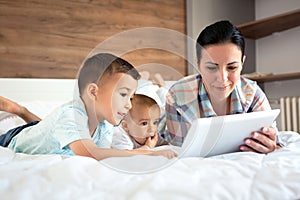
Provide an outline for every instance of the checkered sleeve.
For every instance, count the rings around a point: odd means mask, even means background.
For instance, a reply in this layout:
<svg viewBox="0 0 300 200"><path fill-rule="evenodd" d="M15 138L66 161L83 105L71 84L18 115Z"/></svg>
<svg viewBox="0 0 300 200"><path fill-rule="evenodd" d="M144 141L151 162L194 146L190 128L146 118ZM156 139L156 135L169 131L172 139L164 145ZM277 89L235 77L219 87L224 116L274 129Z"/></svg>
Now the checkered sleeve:
<svg viewBox="0 0 300 200"><path fill-rule="evenodd" d="M271 107L267 98L265 94L261 89L261 88L257 86L257 88L252 102L250 108L251 112L267 110L271 110Z"/></svg>
<svg viewBox="0 0 300 200"><path fill-rule="evenodd" d="M166 98L166 120L167 128L165 132L165 139L171 144L177 146L181 146L188 130L189 126L189 125L185 120L183 115L182 117L181 107L178 106L176 102L176 96L174 92L175 91L170 90Z"/></svg>

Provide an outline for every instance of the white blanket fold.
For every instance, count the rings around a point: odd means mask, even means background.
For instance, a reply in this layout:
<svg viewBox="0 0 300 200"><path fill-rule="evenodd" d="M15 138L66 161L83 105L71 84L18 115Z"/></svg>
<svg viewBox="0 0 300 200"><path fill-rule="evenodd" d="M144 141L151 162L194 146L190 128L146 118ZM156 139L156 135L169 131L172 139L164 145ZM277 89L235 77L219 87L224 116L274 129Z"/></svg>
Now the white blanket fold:
<svg viewBox="0 0 300 200"><path fill-rule="evenodd" d="M281 137L286 146L281 149L269 154L262 154L241 152L221 155L209 158L184 158L169 160L163 157L143 156L138 156L122 158L111 158L100 161L85 157L76 156L64 158L58 155L29 155L13 152L6 148L0 148L0 193L1 199L112 199L213 199L300 199L300 136L290 132L282 132Z"/></svg>

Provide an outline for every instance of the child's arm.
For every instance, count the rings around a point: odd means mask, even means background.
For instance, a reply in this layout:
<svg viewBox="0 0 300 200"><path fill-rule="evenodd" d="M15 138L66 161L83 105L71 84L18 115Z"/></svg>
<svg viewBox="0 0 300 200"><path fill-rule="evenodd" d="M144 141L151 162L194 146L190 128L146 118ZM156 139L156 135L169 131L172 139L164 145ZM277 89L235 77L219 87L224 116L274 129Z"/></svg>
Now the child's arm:
<svg viewBox="0 0 300 200"><path fill-rule="evenodd" d="M149 150L136 150L138 149L130 150L121 150L117 149L101 148L97 147L95 143L91 140L87 139L81 139L83 140L78 140L73 142L69 144L69 146L73 152L77 155L91 157L100 160L111 157L124 157L136 155L140 154L147 155L157 156L161 155L166 157L170 159L175 157L178 155L173 151L168 149L168 150L155 151Z"/></svg>

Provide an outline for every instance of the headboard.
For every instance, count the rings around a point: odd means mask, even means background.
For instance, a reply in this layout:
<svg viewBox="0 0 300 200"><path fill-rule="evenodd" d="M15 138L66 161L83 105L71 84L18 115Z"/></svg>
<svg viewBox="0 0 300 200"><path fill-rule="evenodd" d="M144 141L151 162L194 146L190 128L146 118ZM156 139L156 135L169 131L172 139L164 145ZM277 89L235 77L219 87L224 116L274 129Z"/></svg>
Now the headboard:
<svg viewBox="0 0 300 200"><path fill-rule="evenodd" d="M48 114L55 108L60 105L72 99L76 81L75 79L47 79L9 78L0 78L0 96L2 96L12 100L28 108L32 112L38 116L43 118ZM1 116L1 110L0 113Z"/></svg>
<svg viewBox="0 0 300 200"><path fill-rule="evenodd" d="M18 102L35 101L67 101L72 99L76 80L74 79L33 79L23 78L25 79L19 78L0 78L0 95L10 99Z"/></svg>

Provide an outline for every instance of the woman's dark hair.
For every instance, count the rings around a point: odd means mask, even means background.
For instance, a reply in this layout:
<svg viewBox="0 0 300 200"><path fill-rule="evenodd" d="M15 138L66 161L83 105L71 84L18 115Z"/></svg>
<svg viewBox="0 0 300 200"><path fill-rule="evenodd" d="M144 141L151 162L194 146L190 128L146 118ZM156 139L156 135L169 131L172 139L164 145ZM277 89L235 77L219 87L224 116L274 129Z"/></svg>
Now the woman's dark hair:
<svg viewBox="0 0 300 200"><path fill-rule="evenodd" d="M85 61L79 72L78 77L78 83L80 95L82 95L83 92L86 86L91 83L95 83L97 84L103 75L106 74L112 75L116 73L125 73L130 75L136 80L140 79L140 73L139 75L138 71L134 68L135 67L125 60L114 55L107 53L100 53L91 57L86 60Z"/></svg>
<svg viewBox="0 0 300 200"><path fill-rule="evenodd" d="M224 21L219 21L206 27L199 35L197 39L196 50L197 57L197 61L198 65L200 64L201 56L201 52L202 48L204 48L209 45L220 44L229 42L234 44L238 46L241 50L242 54L242 58L243 60L245 48L245 43L244 38L240 31L230 22L226 20L222 20Z"/></svg>

